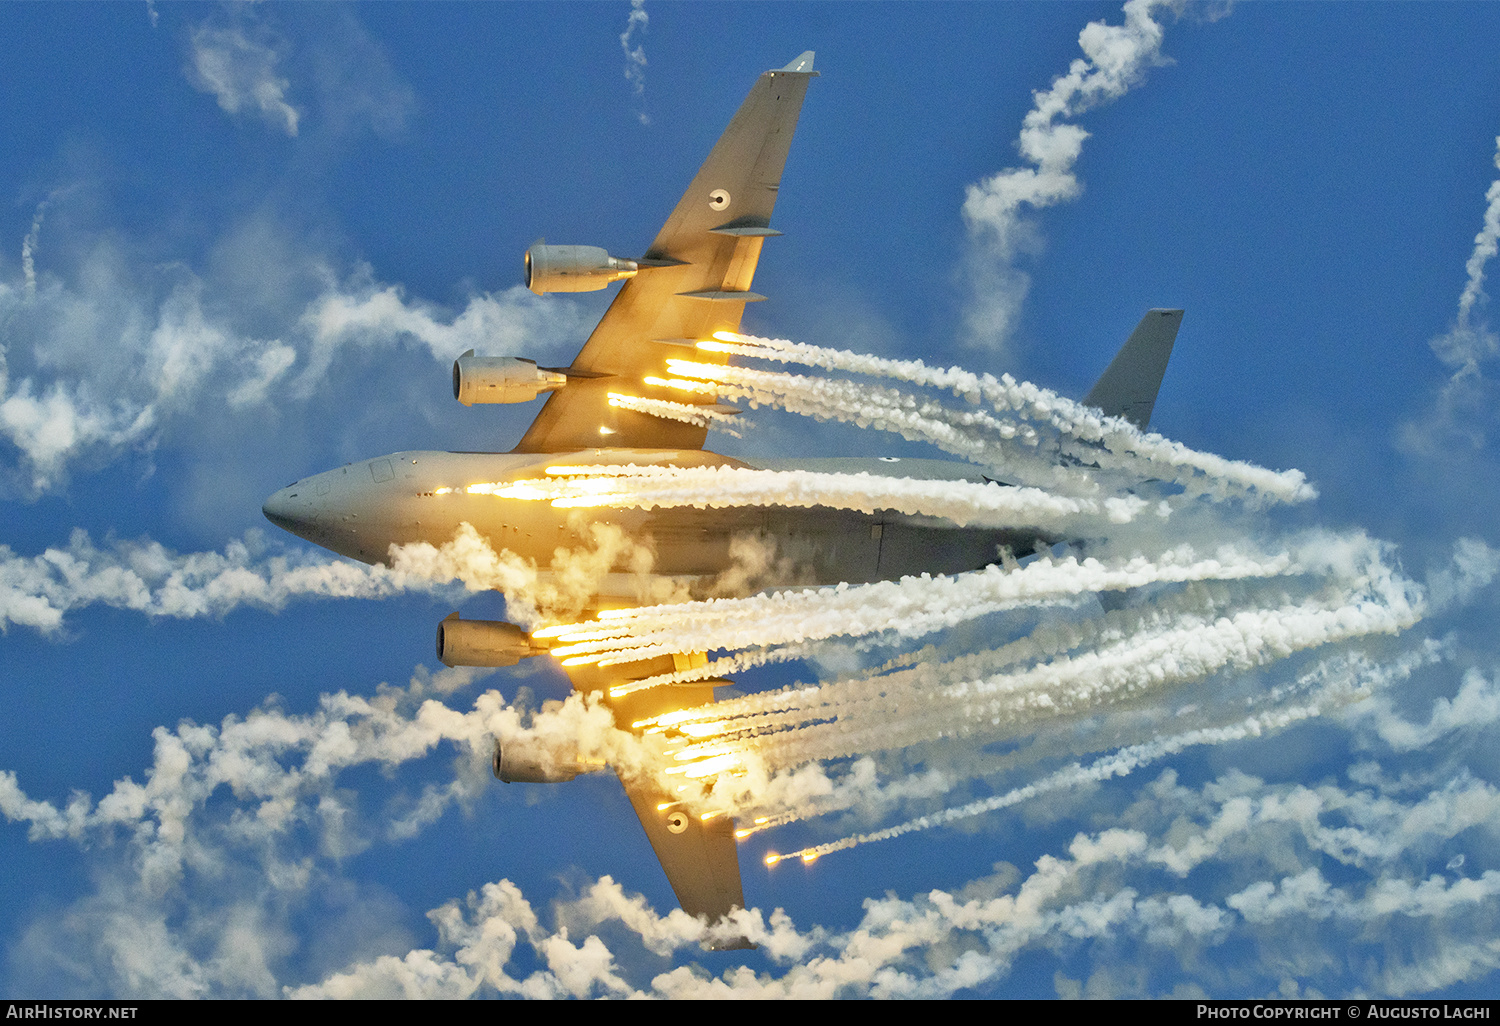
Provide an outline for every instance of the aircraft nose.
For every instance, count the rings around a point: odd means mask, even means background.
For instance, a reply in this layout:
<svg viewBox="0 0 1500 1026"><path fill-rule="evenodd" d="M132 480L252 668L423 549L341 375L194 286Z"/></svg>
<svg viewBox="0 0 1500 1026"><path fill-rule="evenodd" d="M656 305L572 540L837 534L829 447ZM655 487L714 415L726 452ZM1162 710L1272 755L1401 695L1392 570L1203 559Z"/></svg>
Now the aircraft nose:
<svg viewBox="0 0 1500 1026"><path fill-rule="evenodd" d="M307 503L299 502L300 496L297 484L279 490L266 499L262 508L263 513L268 520L277 526L292 533L300 535L306 523Z"/></svg>

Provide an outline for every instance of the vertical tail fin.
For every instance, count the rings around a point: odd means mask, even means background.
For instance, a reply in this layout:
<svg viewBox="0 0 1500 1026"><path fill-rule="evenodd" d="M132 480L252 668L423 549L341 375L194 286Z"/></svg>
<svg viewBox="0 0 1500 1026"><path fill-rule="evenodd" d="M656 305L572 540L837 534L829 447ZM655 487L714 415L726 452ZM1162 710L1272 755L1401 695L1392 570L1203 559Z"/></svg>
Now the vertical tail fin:
<svg viewBox="0 0 1500 1026"><path fill-rule="evenodd" d="M1182 309L1153 309L1147 312L1083 401L1109 415L1124 418L1143 430L1148 425L1163 377L1184 313Z"/></svg>

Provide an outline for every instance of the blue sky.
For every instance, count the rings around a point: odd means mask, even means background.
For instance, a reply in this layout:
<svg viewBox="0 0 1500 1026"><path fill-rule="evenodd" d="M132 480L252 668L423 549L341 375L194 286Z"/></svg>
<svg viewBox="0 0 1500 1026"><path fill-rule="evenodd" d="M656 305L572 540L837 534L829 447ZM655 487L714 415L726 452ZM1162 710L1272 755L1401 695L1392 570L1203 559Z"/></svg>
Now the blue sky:
<svg viewBox="0 0 1500 1026"><path fill-rule="evenodd" d="M1124 25L1118 4L669 4L626 5L8 5L0 9L0 193L0 638L8 712L0 721L0 931L7 996L465 992L551 994L744 992L1020 996L1493 994L1500 964L1497 751L1495 337L1487 329L1482 246L1500 124L1499 11L1492 5L1207 5L1137 11L1162 32L1112 94L1059 120L1088 132L1071 164L1076 196L1020 208L1006 252L964 206L969 191L1027 163L1016 142L1035 97L1079 59L1086 24ZM420 731L425 698L467 715L489 690L534 703L567 693L560 673L537 664L484 676L433 672L432 627L444 614L501 615L501 599L447 584L364 598L297 595L275 559L322 571L330 561L263 522L263 497L305 474L397 449L509 449L534 407L462 408L450 399L447 362L470 345L561 364L571 358L613 293L535 298L519 287L522 252L539 237L636 255L652 237L756 77L810 48L818 60L759 272L748 332L1027 379L1079 397L1147 307L1187 309L1152 427L1194 449L1308 475L1317 500L1216 519L1222 537L1268 545L1316 531L1375 540L1423 608L1417 623L1183 685L1048 734L1049 756L992 737L871 755L877 783L866 803L754 836L742 848L746 896L766 930L757 954L706 954L694 942L613 778L548 787L497 784L468 748ZM1257 707L1316 672L1355 667L1361 699L1255 736L1186 748L1120 775L803 864L763 869L761 855L835 841L1020 787L1127 745L1163 739L1186 709ZM895 435L760 410L745 439L709 438L729 454L936 455ZM820 660L746 674L750 691L848 671L831 649ZM980 647L1025 624L991 618L941 641ZM359 740L341 769L311 768L348 722ZM483 922L521 932L513 949L475 939ZM340 308L367 312L357 331L327 326ZM340 704L339 693L384 704L384 718ZM867 955L905 929L895 956Z"/></svg>

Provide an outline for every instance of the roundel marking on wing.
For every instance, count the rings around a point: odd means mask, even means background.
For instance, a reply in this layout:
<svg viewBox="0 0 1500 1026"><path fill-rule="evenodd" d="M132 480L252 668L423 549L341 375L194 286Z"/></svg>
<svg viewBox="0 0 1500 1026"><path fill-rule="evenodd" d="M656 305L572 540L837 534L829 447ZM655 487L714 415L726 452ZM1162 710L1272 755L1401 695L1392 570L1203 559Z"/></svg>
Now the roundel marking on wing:
<svg viewBox="0 0 1500 1026"><path fill-rule="evenodd" d="M667 818L666 822L669 831L675 834L679 834L683 832L687 829L689 822L688 816L684 813L680 811L674 811Z"/></svg>
<svg viewBox="0 0 1500 1026"><path fill-rule="evenodd" d="M731 197L727 191L722 189L717 189L710 193L709 198L709 206L716 211L724 210L730 205Z"/></svg>

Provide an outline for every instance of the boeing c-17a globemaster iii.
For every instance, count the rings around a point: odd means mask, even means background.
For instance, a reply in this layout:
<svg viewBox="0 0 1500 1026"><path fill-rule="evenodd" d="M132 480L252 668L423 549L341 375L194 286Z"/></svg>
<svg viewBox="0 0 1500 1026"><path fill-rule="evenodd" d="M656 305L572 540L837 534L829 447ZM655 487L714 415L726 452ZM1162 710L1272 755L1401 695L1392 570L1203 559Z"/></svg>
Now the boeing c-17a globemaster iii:
<svg viewBox="0 0 1500 1026"><path fill-rule="evenodd" d="M400 452L308 477L270 496L263 511L274 524L332 551L370 563L388 562L393 547L422 541L441 546L468 524L491 544L545 567L559 545L577 538L569 510L505 495L505 488L581 466L726 467L856 473L928 480L985 482L979 467L947 460L838 458L737 460L704 450L708 417L729 413L714 394L672 390L668 359L688 355L701 362L725 364L728 356L696 346L719 332L737 332L746 304L763 298L750 290L764 241L781 233L769 226L784 166L814 66L810 51L784 67L762 74L653 242L635 259L618 258L597 247L536 244L525 256L527 284L534 292L598 290L623 279L623 286L576 358L567 367L541 368L529 360L464 353L453 366L454 395L461 403L522 402L550 394L529 430L511 452ZM731 567L734 541L751 534L794 556L795 580L762 579L759 584L822 585L892 580L913 574L954 574L999 562L1001 551L1025 552L1054 541L1034 528L971 528L930 516L762 505L738 508L598 509L593 515L654 546L653 575L711 579ZM688 913L714 920L743 903L732 820L722 816L704 821L677 808L660 783L621 772L621 780L681 905ZM1145 427L1180 323L1181 310L1150 310L1085 401ZM564 666L577 691L603 693L622 729L663 713L711 703L719 680L650 688L611 699L608 689L623 680L638 680L703 660L703 653L682 653L619 666ZM439 657L448 665L506 666L546 650L546 644L510 623L459 619L456 613L438 625ZM577 765L540 765L507 752L497 740L494 772L504 781L552 782L577 775ZM645 412L662 400L704 416L671 419Z"/></svg>

